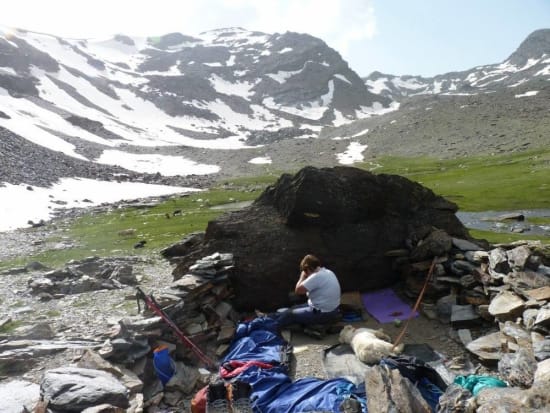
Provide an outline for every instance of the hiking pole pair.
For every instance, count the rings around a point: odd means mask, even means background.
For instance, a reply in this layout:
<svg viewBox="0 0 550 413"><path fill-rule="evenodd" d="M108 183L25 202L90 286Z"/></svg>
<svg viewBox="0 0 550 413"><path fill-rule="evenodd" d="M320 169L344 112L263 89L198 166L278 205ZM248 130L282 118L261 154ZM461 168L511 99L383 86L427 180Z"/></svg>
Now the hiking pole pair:
<svg viewBox="0 0 550 413"><path fill-rule="evenodd" d="M179 328L169 317L158 304L152 295L146 295L140 287L136 287L137 292L136 297L138 305L138 312L141 311L139 303L140 299L144 301L148 308L161 317L164 322L173 330L176 335L182 342L185 345L204 363L209 367L213 368L217 368L217 364L205 354L187 337L183 333Z"/></svg>

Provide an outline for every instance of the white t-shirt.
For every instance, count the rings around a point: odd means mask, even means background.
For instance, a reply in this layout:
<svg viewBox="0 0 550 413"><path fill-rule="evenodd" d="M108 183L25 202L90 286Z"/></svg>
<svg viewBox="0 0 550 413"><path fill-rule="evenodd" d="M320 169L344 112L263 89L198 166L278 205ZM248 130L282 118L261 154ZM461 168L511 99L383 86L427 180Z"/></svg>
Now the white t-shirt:
<svg viewBox="0 0 550 413"><path fill-rule="evenodd" d="M306 288L308 297L308 304L313 307L323 312L329 312L335 310L340 304L341 288L338 280L335 274L331 270L321 267L319 271L311 275L301 284Z"/></svg>

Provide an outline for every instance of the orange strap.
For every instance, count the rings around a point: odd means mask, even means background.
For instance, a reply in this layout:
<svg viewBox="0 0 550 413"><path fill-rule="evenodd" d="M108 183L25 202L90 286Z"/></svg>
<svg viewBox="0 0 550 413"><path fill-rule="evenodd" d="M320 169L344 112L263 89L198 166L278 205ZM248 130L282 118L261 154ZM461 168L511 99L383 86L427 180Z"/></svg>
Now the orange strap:
<svg viewBox="0 0 550 413"><path fill-rule="evenodd" d="M394 343L392 348L394 348L399 344L403 337L407 329L408 325L410 321L414 316L417 311L424 294L427 288L429 281L431 280L434 268L437 261L437 257L434 257L433 259L424 283L416 302L411 312L402 329Z"/></svg>

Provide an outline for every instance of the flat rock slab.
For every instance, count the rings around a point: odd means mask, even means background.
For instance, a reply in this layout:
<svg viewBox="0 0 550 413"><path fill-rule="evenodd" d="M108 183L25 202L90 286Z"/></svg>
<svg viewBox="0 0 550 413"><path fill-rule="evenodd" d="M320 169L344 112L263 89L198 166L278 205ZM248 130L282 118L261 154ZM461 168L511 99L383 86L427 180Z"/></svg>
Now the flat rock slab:
<svg viewBox="0 0 550 413"><path fill-rule="evenodd" d="M46 371L40 387L41 394L44 400L49 400L49 405L53 410L68 411L81 411L87 408L102 404L110 404L114 406L125 408L129 406L128 391L112 374L98 370L72 367L65 367Z"/></svg>
<svg viewBox="0 0 550 413"><path fill-rule="evenodd" d="M524 306L524 301L519 296L512 292L508 291L503 291L496 296L491 302L489 306L489 313L495 317L500 318L512 318L519 314L522 310Z"/></svg>
<svg viewBox="0 0 550 413"><path fill-rule="evenodd" d="M540 301L546 301L550 300L550 286L546 286L544 287L538 288L526 291L525 292L525 293L529 298Z"/></svg>
<svg viewBox="0 0 550 413"><path fill-rule="evenodd" d="M490 362L497 362L501 357L501 343L502 333L498 332L493 333L479 338L474 340L467 345L466 348L480 359L480 360Z"/></svg>

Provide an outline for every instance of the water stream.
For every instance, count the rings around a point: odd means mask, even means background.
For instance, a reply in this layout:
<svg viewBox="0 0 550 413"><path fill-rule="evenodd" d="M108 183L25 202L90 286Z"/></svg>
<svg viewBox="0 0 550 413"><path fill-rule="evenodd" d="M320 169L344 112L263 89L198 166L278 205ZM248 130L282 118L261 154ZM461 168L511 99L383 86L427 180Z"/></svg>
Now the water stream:
<svg viewBox="0 0 550 413"><path fill-rule="evenodd" d="M550 209L535 209L531 210L501 211L465 212L458 211L456 215L467 228L472 229L491 231L496 232L521 233L550 236ZM534 223L532 218L545 218L546 223Z"/></svg>

